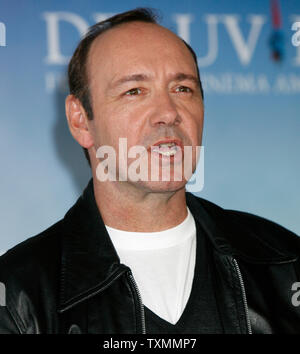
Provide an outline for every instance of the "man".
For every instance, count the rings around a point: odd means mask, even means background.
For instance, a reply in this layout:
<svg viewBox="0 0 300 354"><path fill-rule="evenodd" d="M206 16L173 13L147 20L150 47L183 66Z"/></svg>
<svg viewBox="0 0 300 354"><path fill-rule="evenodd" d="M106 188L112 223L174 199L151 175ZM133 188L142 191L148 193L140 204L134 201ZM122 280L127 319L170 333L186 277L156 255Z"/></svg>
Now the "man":
<svg viewBox="0 0 300 354"><path fill-rule="evenodd" d="M278 225L250 214L226 210L184 191L189 175L184 174L184 163L189 162L194 172L197 161L196 150L201 144L204 108L202 88L195 54L186 43L169 30L157 24L152 13L145 9L137 9L116 16L94 26L78 46L69 65L70 94L66 100L66 113L71 134L85 150L91 166L93 177L83 194L62 220L40 234L15 247L0 258L0 280L6 287L6 306L0 306L0 333L296 333L300 331L300 314L295 286L299 280L299 238ZM135 165L137 154L130 154L131 147L139 152L139 164ZM120 142L126 141L125 154ZM144 178L135 178L143 173Z"/></svg>

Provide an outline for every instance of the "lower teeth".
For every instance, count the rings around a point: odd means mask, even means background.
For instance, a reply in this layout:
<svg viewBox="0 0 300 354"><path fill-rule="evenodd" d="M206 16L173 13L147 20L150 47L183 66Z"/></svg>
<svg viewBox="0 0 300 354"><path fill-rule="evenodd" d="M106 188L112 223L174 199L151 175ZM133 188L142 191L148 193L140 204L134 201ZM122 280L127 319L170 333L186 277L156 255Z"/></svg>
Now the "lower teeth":
<svg viewBox="0 0 300 354"><path fill-rule="evenodd" d="M172 156L176 154L178 149L174 146L175 147L167 149L165 148L156 148L152 150L152 151L160 154L164 156Z"/></svg>
<svg viewBox="0 0 300 354"><path fill-rule="evenodd" d="M163 151L165 152L159 151L155 151L157 152L164 156L171 156L175 155L177 151L175 150L176 151L172 150L174 151Z"/></svg>

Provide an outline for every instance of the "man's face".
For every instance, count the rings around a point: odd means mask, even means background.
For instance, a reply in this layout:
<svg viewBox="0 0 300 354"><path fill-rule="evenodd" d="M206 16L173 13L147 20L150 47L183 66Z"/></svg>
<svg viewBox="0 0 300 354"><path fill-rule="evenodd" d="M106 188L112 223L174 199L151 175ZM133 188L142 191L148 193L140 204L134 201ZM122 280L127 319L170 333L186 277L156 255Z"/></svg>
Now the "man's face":
<svg viewBox="0 0 300 354"><path fill-rule="evenodd" d="M122 25L107 32L96 39L93 43L89 53L87 67L94 119L89 122L95 145L88 151L95 155L98 148L104 145L112 146L115 150L117 157L117 176L124 175L123 167L118 168L119 154L119 138L127 138L127 149L137 145L145 147L145 152L139 159L149 167L148 181L126 182L128 185L150 191L175 191L184 187L186 180L174 181L174 176L178 173L177 166L187 158L184 154L184 146L190 146L194 147L201 145L203 122L203 103L197 79L197 72L195 63L189 50L177 36L168 30L158 25L140 22L135 22ZM154 162L159 161L159 181L151 181L150 169L158 166ZM170 168L170 181L162 181L163 169ZM127 157L127 167L136 159ZM196 157L193 153L193 171L196 165ZM151 147L154 158L151 165ZM179 154L182 150L182 161Z"/></svg>

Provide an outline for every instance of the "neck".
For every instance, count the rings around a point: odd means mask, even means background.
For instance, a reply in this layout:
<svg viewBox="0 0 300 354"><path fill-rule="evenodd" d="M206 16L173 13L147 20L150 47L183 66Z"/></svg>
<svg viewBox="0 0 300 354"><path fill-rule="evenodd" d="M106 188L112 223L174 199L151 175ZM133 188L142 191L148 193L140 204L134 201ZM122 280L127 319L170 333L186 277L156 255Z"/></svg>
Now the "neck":
<svg viewBox="0 0 300 354"><path fill-rule="evenodd" d="M170 192L154 192L135 186L131 186L126 182L99 182L95 176L93 180L95 197L98 208L105 224L110 227L126 231L139 232L155 232L165 230L173 227L179 224L186 218L187 214L185 192L185 188Z"/></svg>

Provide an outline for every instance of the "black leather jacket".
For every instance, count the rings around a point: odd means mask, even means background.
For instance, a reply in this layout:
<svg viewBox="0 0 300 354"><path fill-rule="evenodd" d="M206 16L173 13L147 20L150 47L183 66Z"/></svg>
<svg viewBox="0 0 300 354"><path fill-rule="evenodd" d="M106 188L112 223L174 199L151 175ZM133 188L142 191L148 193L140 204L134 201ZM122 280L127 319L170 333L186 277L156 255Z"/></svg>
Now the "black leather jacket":
<svg viewBox="0 0 300 354"><path fill-rule="evenodd" d="M92 180L83 194L62 220L40 234L21 243L0 257L0 281L6 285L6 306L0 306L0 333L145 333L144 312L140 296L130 269L126 265L121 264L104 226L94 198ZM218 305L225 333L300 333L300 307L292 305L292 284L300 281L300 270L298 257L300 249L300 238L274 223L250 214L234 211L225 210L207 201L187 193L187 204L195 219L198 226L210 241L215 267Z"/></svg>

